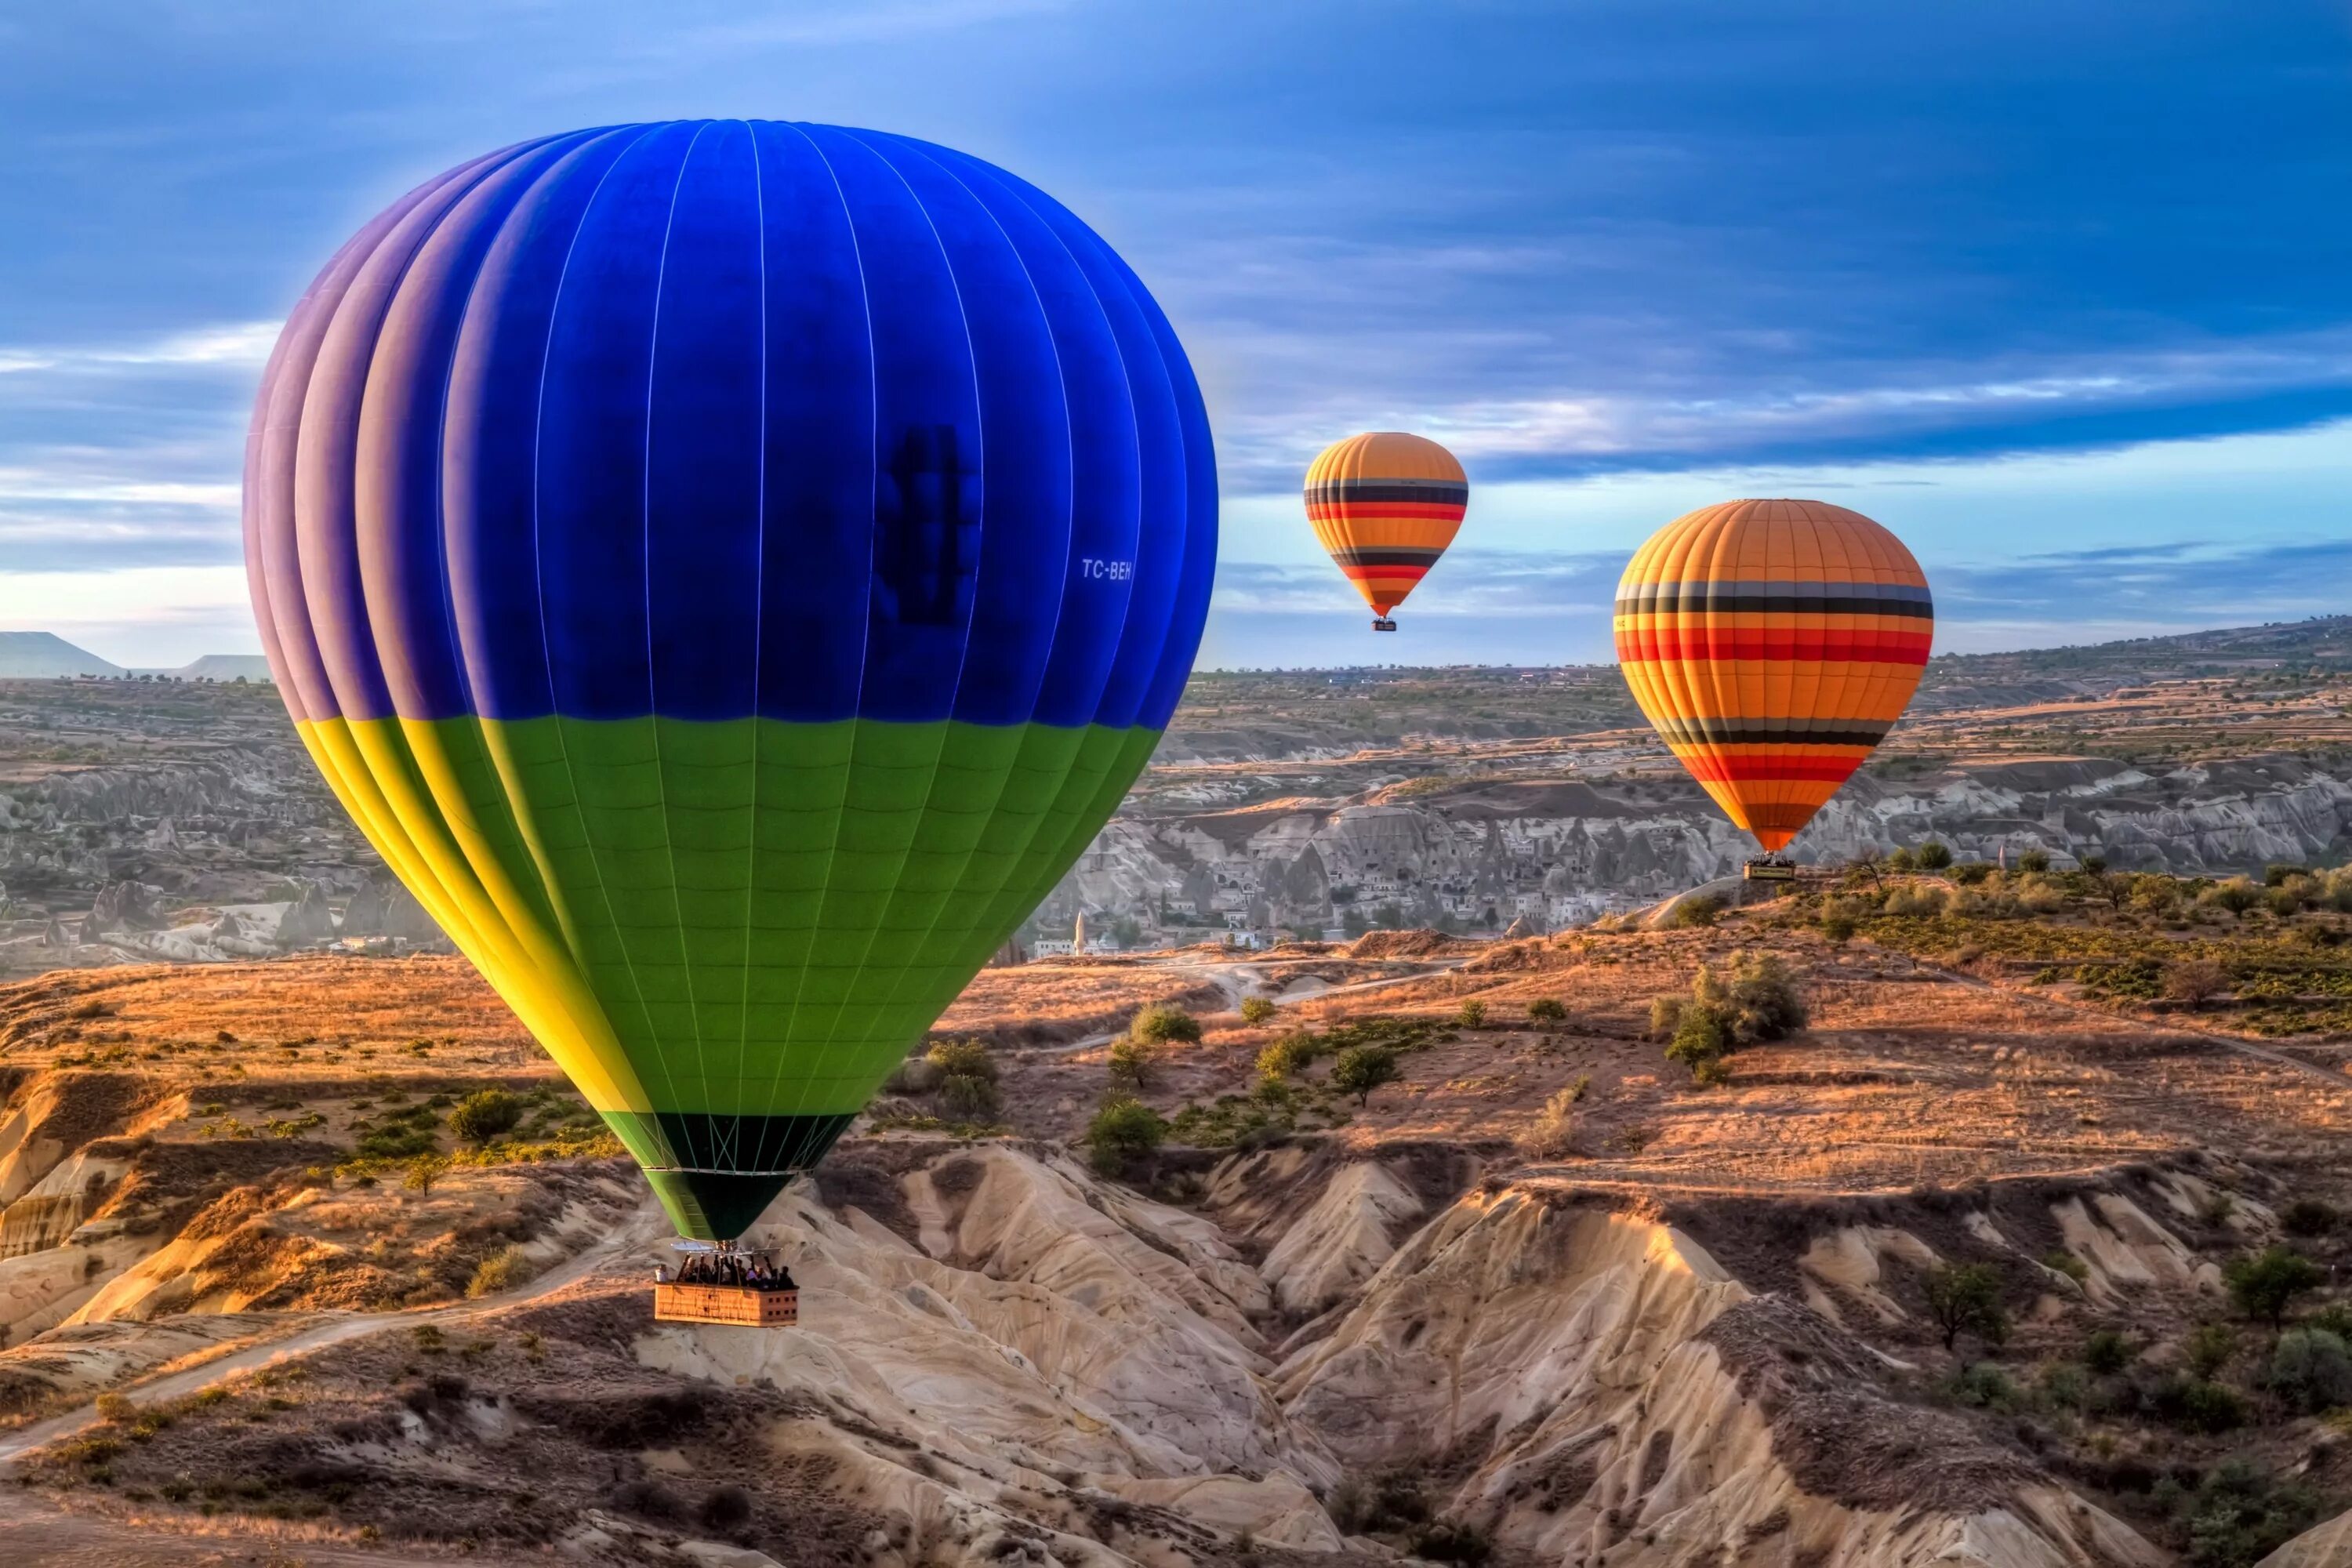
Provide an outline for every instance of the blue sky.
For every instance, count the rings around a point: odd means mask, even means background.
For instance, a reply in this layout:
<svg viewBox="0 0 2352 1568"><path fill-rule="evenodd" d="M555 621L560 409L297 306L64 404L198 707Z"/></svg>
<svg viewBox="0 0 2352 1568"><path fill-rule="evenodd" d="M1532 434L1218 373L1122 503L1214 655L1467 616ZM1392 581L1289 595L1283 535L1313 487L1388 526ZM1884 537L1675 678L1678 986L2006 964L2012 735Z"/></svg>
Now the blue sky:
<svg viewBox="0 0 2352 1568"><path fill-rule="evenodd" d="M1205 659L1237 665L1605 657L1607 594L1625 552L1679 511L1735 494L1815 494L1872 513L1909 540L1937 584L1944 647L2015 647L2343 610L2352 580L2352 14L2339 4L2038 0L2032 6L1584 0L1563 4L868 0L865 4L449 0L340 5L90 2L0 19L0 625L54 628L119 661L159 663L257 646L243 604L235 493L246 408L277 321L335 245L403 188L466 156L533 132L620 120L707 114L802 118L901 130L986 156L1053 190L1119 247L1170 310L1209 391L1226 489L1226 547ZM1324 442L1361 428L1418 428L1455 447L1475 482L1463 541L1375 646L1359 602L1316 553L1295 499L1298 472Z"/></svg>

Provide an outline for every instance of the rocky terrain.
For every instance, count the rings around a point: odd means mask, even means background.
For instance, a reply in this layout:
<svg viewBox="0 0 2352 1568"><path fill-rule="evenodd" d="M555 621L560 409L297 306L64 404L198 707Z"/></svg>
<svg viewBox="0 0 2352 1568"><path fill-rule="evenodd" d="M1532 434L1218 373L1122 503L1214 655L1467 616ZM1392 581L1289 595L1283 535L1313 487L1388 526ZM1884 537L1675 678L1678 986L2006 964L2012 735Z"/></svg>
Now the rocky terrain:
<svg viewBox="0 0 2352 1568"><path fill-rule="evenodd" d="M1749 847L1643 728L1614 669L1596 668L1307 671L1198 675L1145 779L1024 932L1027 941L1066 937L1082 912L1094 937L1130 947L1187 941L1233 929L1316 937L1387 928L1552 930L1579 924L1735 870ZM1999 860L2034 849L2187 875L2337 859L2352 846L2351 622L2334 620L2089 647L1936 659L1907 722L1797 844L1799 858L1827 864L1937 837L1968 858ZM115 963L230 961L348 939L402 945L435 939L315 775L271 689L247 679L153 679L0 680L0 973Z"/></svg>
<svg viewBox="0 0 2352 1568"><path fill-rule="evenodd" d="M1810 892L1696 923L1486 943L1383 932L1349 946L1041 963L988 972L939 1032L984 1046L910 1064L840 1151L772 1207L752 1237L787 1258L803 1288L801 1328L770 1331L654 1322L646 1286L665 1238L635 1171L459 960L427 956L64 971L0 988L0 1560L178 1563L585 1562L621 1564L1372 1563L2147 1568L2327 1562L2331 1513L2350 1506L2352 1089L2340 1034L2269 1042L2251 1030L2269 954L2304 953L2305 990L2336 973L2334 882L2305 878L2276 909L2119 925L2080 872L1965 882L1978 913L1923 910L1934 879ZM1704 1082L1653 1033L1654 1005L1742 954L1769 954L1805 1012L1794 1033L1739 1047ZM2190 1008L2120 991L2095 970L2131 934L2217 959L2224 977ZM1118 1042L1123 1016L1176 1005L1199 1025L1140 1052ZM2266 1255L2305 1264L2274 1314L2236 1280ZM2000 931L2040 952L2083 954L2082 978L2053 983L2000 947ZM1353 1048L1387 1052L1393 1079L1359 1089L1342 1066ZM1133 1104L1158 1131L1107 1142L1103 1114ZM457 1112L487 1094L512 1110L489 1134ZM1956 1279L1979 1282L1969 1313L1948 1314ZM950 1068L987 1086L946 1097Z"/></svg>

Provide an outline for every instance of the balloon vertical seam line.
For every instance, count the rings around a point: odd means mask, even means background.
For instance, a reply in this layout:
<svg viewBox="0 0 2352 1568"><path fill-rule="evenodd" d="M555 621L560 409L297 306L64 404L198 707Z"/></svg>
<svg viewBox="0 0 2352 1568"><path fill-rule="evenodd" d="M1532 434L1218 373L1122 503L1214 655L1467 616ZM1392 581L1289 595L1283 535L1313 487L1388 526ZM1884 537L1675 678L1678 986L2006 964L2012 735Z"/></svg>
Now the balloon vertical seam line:
<svg viewBox="0 0 2352 1568"><path fill-rule="evenodd" d="M874 569L875 510L879 482L879 375L876 350L872 296L857 233L856 216L837 170L817 139L798 124L783 122L783 128L801 137L830 180L841 206L845 230L859 287L867 362L869 451L877 460L869 463L866 523L868 584ZM856 693L850 711L839 795L835 805L832 839L827 848L824 873L817 887L817 919L821 927L824 898L838 858L857 737L865 721L862 716L864 689L871 637L871 616L861 618ZM798 1020L817 936L814 930L803 945L801 963L783 1033L786 1047L777 1050L762 1115L773 1117L786 1062L797 1037Z"/></svg>
<svg viewBox="0 0 2352 1568"><path fill-rule="evenodd" d="M971 339L971 311L964 304L964 285L955 273L955 260L919 191L901 169L864 136L849 131L849 139L886 169L922 217L955 302L955 318L964 330L964 355L971 365L971 434L979 453L972 457L981 473L981 538L971 563L971 607L964 616L964 634L955 648L955 680L948 689L948 707L936 750L931 754L931 779L898 855L898 873L902 878L922 838L922 828L931 810L931 789L939 781L939 769L955 729L955 700L964 688L964 665L971 657L971 625L981 614L981 571L988 563L988 408L981 384L981 345ZM897 893L895 885L881 905L841 996L852 995L870 962ZM812 1077L801 1077L799 1092L793 1100L793 1118L807 1114ZM841 1032L842 1007L833 1009L834 1032ZM947 472L942 482L956 484L956 472Z"/></svg>
<svg viewBox="0 0 2352 1568"><path fill-rule="evenodd" d="M1069 560L1076 540L1076 441L1072 421L1068 376L1062 360L1060 340L1034 275L1002 219L958 173L940 162L923 143L902 138L892 138L965 193L1003 238L1007 252L1027 282L1037 309L1039 325L1053 357L1056 381L1062 391L1064 449L1070 481L1069 504L1065 518L1063 566L1055 584L1055 623L1036 668L1036 683L1029 696L1029 716L1023 728L1036 722L1035 704L1050 671L1053 651L1061 629L1062 591L1070 581ZM911 952L927 952L938 937L950 900L943 896L933 900L933 910L920 942L912 945ZM971 815L938 799L939 781L935 775L931 795L923 807L926 822L935 815ZM914 966L902 965L881 1005L898 1005ZM1011 762L1001 772L989 814L1000 807L1014 769ZM961 857L961 867L968 871L980 842L977 835ZM868 942L868 956L879 933ZM975 582L975 619L979 601ZM1020 748L1014 748L1013 762L1017 763ZM951 709L950 734L954 721Z"/></svg>
<svg viewBox="0 0 2352 1568"><path fill-rule="evenodd" d="M737 1106L742 1107L741 1089L749 1058L749 997L754 963L753 942L754 919L759 901L760 776L763 723L761 683L763 671L766 592L767 495L769 354L768 299L771 282L767 261L763 158L757 131L747 121L743 131L750 146L758 276L760 367L758 415L755 441L756 462L751 737L751 780L745 871L743 957L740 978L735 1083ZM763 1121L752 1163L758 1166L765 1158L767 1129Z"/></svg>
<svg viewBox="0 0 2352 1568"><path fill-rule="evenodd" d="M658 699L653 595L655 568L652 516L656 388L660 361L659 330L669 250L674 235L678 195L695 153L711 122L698 123L677 166L657 258L647 347L641 473L641 523L643 537L643 597L646 619L647 731L652 743L658 819L661 823L680 968L686 987L703 1105L709 1109L711 1101L700 1006L696 992L695 968L686 937L662 751L663 715Z"/></svg>
<svg viewBox="0 0 2352 1568"><path fill-rule="evenodd" d="M565 287L582 233L613 173L658 129L648 124L605 166L581 208L550 303L546 334L542 346L533 420L530 482L533 574L538 601L551 722L572 795L586 831L586 809L572 752L566 720L555 704L554 660L549 629L545 585L541 484L547 375ZM583 843L582 857L594 873L598 895L604 905L647 1037L654 1034L651 1013L625 941L620 940L618 917L603 869L591 844ZM655 1051L673 1100L677 1089L664 1054ZM669 1142L656 1117L646 1120L666 1151ZM620 1053L625 1060L629 1054L624 1047Z"/></svg>

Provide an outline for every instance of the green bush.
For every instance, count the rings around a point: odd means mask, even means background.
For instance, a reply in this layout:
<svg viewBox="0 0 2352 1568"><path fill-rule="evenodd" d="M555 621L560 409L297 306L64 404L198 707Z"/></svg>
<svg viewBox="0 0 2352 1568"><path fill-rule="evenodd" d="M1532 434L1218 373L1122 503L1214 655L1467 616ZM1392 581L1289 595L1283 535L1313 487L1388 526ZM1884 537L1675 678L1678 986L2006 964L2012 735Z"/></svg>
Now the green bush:
<svg viewBox="0 0 2352 1568"><path fill-rule="evenodd" d="M1408 1542L1409 1555L1426 1561L1458 1564L1462 1568L1481 1568L1493 1555L1493 1544L1487 1536L1475 1526L1458 1521L1440 1520L1412 1531Z"/></svg>
<svg viewBox="0 0 2352 1568"><path fill-rule="evenodd" d="M1254 995L1243 999L1239 1006L1240 1016L1244 1023L1253 1026L1265 1024L1274 1017L1276 1010L1275 1003L1267 997Z"/></svg>
<svg viewBox="0 0 2352 1568"><path fill-rule="evenodd" d="M1953 862L1953 854L1949 847L1941 841L1931 838L1925 841L1913 851L1913 858L1917 867L1924 871L1939 871L1949 868Z"/></svg>
<svg viewBox="0 0 2352 1568"><path fill-rule="evenodd" d="M1668 929L1705 929L1716 924L1727 908L1725 900L1712 894L1686 896L1675 905L1665 924Z"/></svg>
<svg viewBox="0 0 2352 1568"><path fill-rule="evenodd" d="M1949 879L1961 887L1976 887L1990 879L1995 868L1988 863L1978 861L1957 864L1951 867L1948 873Z"/></svg>
<svg viewBox="0 0 2352 1568"><path fill-rule="evenodd" d="M2051 868L2051 857L2048 851L2039 848L2024 850L2017 857L2017 868L2021 872L2032 873L2046 873Z"/></svg>
<svg viewBox="0 0 2352 1568"><path fill-rule="evenodd" d="M1154 1110L1130 1096L1115 1094L1104 1100L1089 1123L1085 1140L1095 1169L1109 1175L1123 1175L1136 1162L1158 1151L1167 1133L1167 1124Z"/></svg>
<svg viewBox="0 0 2352 1568"><path fill-rule="evenodd" d="M1561 1022L1567 1018L1567 1008L1559 998L1543 997L1529 1001L1527 1009L1528 1016L1531 1022Z"/></svg>
<svg viewBox="0 0 2352 1568"><path fill-rule="evenodd" d="M1368 1105L1370 1094L1379 1088L1400 1079L1402 1073L1398 1054L1391 1047L1374 1045L1354 1047L1341 1052L1333 1064L1329 1080L1333 1089L1358 1097L1360 1105Z"/></svg>
<svg viewBox="0 0 2352 1568"><path fill-rule="evenodd" d="M1279 1081L1305 1069L1319 1055L1315 1036L1304 1031L1293 1031L1276 1038L1260 1050L1255 1062L1262 1081Z"/></svg>
<svg viewBox="0 0 2352 1568"><path fill-rule="evenodd" d="M933 1045L923 1059L942 1077L961 1076L982 1078L993 1084L998 1079L999 1069L985 1043L976 1038L940 1041Z"/></svg>
<svg viewBox="0 0 2352 1568"><path fill-rule="evenodd" d="M2188 1560L2194 1568L2249 1568L2315 1522L2321 1510L2317 1497L2299 1483L2283 1483L2245 1458L2231 1458L2208 1472L2182 1504Z"/></svg>
<svg viewBox="0 0 2352 1568"><path fill-rule="evenodd" d="M467 1287L466 1295L471 1300L517 1288L530 1280L535 1271L527 1255L520 1246L509 1246L485 1258L478 1264Z"/></svg>
<svg viewBox="0 0 2352 1568"><path fill-rule="evenodd" d="M1181 1008L1167 1005L1153 1005L1140 1009L1134 1016L1129 1030L1130 1037L1158 1045L1180 1043L1197 1044L1202 1038L1202 1028L1197 1019Z"/></svg>
<svg viewBox="0 0 2352 1568"><path fill-rule="evenodd" d="M1940 1385L1940 1392L1955 1404L2007 1414L2022 1409L2026 1403L2025 1394L2002 1368L1980 1362L1957 1371Z"/></svg>
<svg viewBox="0 0 2352 1568"><path fill-rule="evenodd" d="M2224 1280L2235 1302L2248 1316L2263 1320L2276 1327L2282 1323L2294 1298L2324 1282L2326 1275L2315 1263L2287 1247L2273 1246L2257 1254L2242 1256L2224 1267Z"/></svg>
<svg viewBox="0 0 2352 1568"><path fill-rule="evenodd" d="M2310 1415L2352 1402L2352 1355L2342 1338L2323 1329L2295 1328L2284 1331L2273 1349L2264 1384L2293 1409Z"/></svg>
<svg viewBox="0 0 2352 1568"><path fill-rule="evenodd" d="M1685 999L1678 995L1663 995L1654 999L1650 1010L1649 1033L1652 1039L1659 1041L1671 1040L1678 1030Z"/></svg>
<svg viewBox="0 0 2352 1568"><path fill-rule="evenodd" d="M2088 1279L2090 1271L2087 1264L2071 1251L2062 1247L2044 1254L2041 1260L2042 1265L2080 1283Z"/></svg>
<svg viewBox="0 0 2352 1568"><path fill-rule="evenodd" d="M471 1093L458 1102L448 1117L451 1130L463 1140L479 1145L512 1131L521 1121L527 1108L522 1098L499 1088L487 1088Z"/></svg>
<svg viewBox="0 0 2352 1568"><path fill-rule="evenodd" d="M1691 1003L1678 1008L1674 1034L1665 1049L1666 1058L1685 1065L1697 1080L1703 1069L1716 1065L1733 1044L1727 1012L1722 1008L1707 1003Z"/></svg>
<svg viewBox="0 0 2352 1568"><path fill-rule="evenodd" d="M2218 1376L2236 1355L2238 1345L2236 1332L2225 1323L2207 1322L2197 1325L2184 1337L2182 1350L2183 1361L2195 1378L2209 1381Z"/></svg>
<svg viewBox="0 0 2352 1568"><path fill-rule="evenodd" d="M1486 1020L1486 1006L1483 1001L1473 999L1462 1003L1455 1020L1460 1027L1475 1029L1483 1027Z"/></svg>
<svg viewBox="0 0 2352 1568"><path fill-rule="evenodd" d="M2336 1230L2342 1216L2334 1206L2322 1200L2298 1197L2283 1207L2279 1215L2281 1226L2289 1235L2306 1238L2323 1236Z"/></svg>
<svg viewBox="0 0 2352 1568"><path fill-rule="evenodd" d="M1713 1005L1725 1010L1733 1045L1780 1039L1802 1028L1809 1019L1802 994L1794 975L1777 955L1759 952L1736 952L1722 972L1703 965L1694 982L1693 997L1697 1004Z"/></svg>
<svg viewBox="0 0 2352 1568"><path fill-rule="evenodd" d="M2094 1373L2104 1376L2114 1375L2124 1371L2135 1358L2136 1353L2128 1339L2121 1332L2112 1328L2094 1331L2085 1340L2083 1355L2084 1364Z"/></svg>
<svg viewBox="0 0 2352 1568"><path fill-rule="evenodd" d="M1818 924L1823 937L1833 946L1843 946L1858 932L1858 922L1849 915L1823 915Z"/></svg>
<svg viewBox="0 0 2352 1568"><path fill-rule="evenodd" d="M1002 1096L996 1080L976 1074L947 1074L939 1080L936 1095L938 1106L946 1116L966 1122L976 1122L992 1118L1002 1110Z"/></svg>

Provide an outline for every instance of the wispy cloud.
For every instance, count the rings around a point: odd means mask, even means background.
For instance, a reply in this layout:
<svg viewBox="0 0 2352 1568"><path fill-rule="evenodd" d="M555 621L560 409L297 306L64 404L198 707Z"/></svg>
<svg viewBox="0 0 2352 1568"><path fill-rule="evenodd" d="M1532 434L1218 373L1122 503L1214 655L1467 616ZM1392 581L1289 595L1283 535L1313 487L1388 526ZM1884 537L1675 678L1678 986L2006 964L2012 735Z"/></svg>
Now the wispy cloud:
<svg viewBox="0 0 2352 1568"><path fill-rule="evenodd" d="M100 374L130 368L171 367L226 367L243 372L264 364L279 331L278 323L263 321L224 324L175 332L146 342L126 345L0 346L0 374L39 373Z"/></svg>

